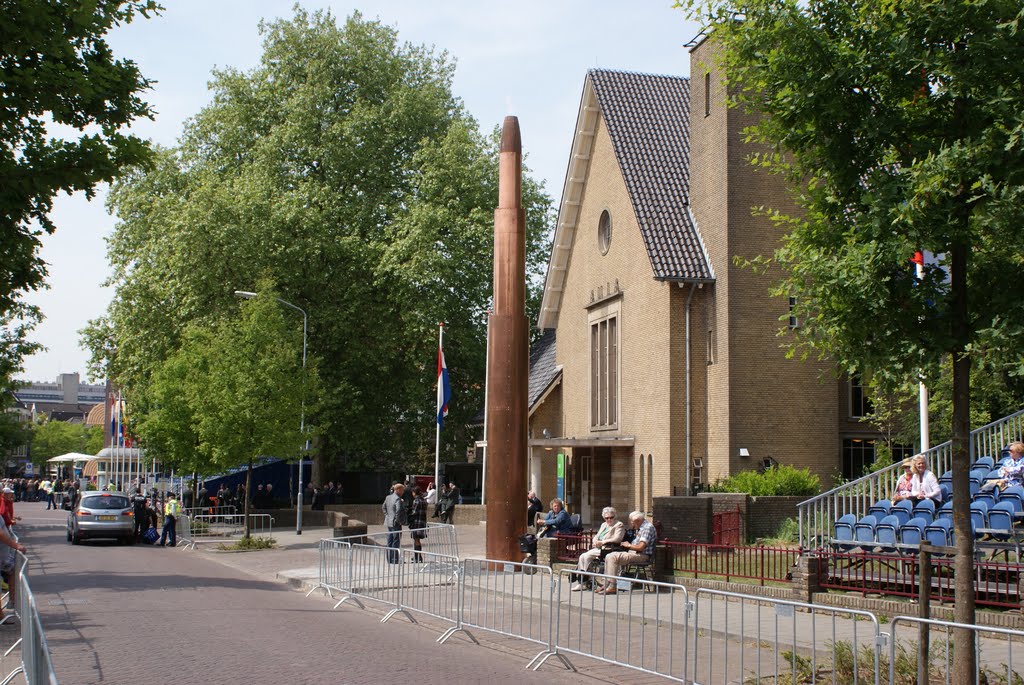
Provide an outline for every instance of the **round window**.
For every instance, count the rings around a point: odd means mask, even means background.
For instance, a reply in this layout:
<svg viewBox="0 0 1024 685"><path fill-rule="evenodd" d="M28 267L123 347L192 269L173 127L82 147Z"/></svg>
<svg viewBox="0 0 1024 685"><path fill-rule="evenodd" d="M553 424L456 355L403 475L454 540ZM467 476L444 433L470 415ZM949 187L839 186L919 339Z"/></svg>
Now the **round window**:
<svg viewBox="0 0 1024 685"><path fill-rule="evenodd" d="M598 234L599 248L602 255L607 254L609 250L612 236L612 224L609 212L605 209L599 218L598 229Z"/></svg>

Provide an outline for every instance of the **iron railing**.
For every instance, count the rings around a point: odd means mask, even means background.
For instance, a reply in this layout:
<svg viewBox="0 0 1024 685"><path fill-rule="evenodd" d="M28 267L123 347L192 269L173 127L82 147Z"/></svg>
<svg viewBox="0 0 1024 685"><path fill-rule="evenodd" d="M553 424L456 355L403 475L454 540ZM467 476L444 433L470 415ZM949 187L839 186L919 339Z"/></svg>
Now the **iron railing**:
<svg viewBox="0 0 1024 685"><path fill-rule="evenodd" d="M785 583L792 579L791 569L797 562L800 552L797 548L753 546L720 545L686 542L660 541L658 546L663 546L669 550L672 571L678 576L721 579L727 581L738 580L755 581L760 585L771 583Z"/></svg>

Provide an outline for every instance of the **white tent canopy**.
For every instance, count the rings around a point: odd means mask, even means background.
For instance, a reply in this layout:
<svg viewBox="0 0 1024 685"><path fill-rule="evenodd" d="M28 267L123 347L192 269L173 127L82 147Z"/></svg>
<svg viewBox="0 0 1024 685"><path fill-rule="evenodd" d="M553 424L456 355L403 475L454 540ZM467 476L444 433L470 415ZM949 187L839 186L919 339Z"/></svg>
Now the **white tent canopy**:
<svg viewBox="0 0 1024 685"><path fill-rule="evenodd" d="M58 463L80 461L90 461L95 459L95 456L72 452L56 457L49 459L47 463Z"/></svg>

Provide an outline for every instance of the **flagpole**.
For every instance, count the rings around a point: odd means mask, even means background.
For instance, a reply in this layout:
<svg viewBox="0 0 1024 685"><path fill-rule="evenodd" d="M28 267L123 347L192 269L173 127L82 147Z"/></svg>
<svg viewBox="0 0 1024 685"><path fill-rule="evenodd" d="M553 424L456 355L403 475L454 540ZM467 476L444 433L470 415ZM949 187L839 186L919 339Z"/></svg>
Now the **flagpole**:
<svg viewBox="0 0 1024 685"><path fill-rule="evenodd" d="M921 452L927 452L930 448L929 405L929 396L928 389L923 380L919 381L919 413ZM924 257L922 252L915 253L916 271L916 276L919 281L923 280L925 275L924 268ZM920 255L920 259L917 259L917 255Z"/></svg>
<svg viewBox="0 0 1024 685"><path fill-rule="evenodd" d="M435 459L434 484L437 492L441 493L441 485L439 477L439 458L440 446L441 424L437 419L437 414L435 414L436 433L435 446ZM438 413L442 410L443 396L443 386L441 374L439 373L437 379L437 391L436 396L437 400L435 408ZM439 341L438 354L441 355L443 350L443 337L444 325L442 321L439 325Z"/></svg>

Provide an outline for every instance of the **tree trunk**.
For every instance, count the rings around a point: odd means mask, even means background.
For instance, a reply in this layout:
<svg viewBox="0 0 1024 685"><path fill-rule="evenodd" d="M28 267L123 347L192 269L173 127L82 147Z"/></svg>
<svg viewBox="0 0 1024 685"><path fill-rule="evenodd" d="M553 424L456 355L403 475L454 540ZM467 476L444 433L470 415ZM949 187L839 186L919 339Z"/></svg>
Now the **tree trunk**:
<svg viewBox="0 0 1024 685"><path fill-rule="evenodd" d="M248 539L251 534L250 512L251 492L251 486L253 466L252 460L250 460L247 465L246 483L245 490L244 515L244 523L245 529L244 538Z"/></svg>
<svg viewBox="0 0 1024 685"><path fill-rule="evenodd" d="M969 474L970 466L970 376L971 362L966 350L969 334L967 291L967 268L968 250L966 244L955 244L951 251L952 317L952 334L956 342L952 357L953 370L952 423L953 507L953 517L956 553L955 562L955 608L954 617L956 622L971 625L975 625L974 541L971 528ZM974 683L976 669L975 632L967 629L954 630L953 638L955 655L952 681L958 683Z"/></svg>

